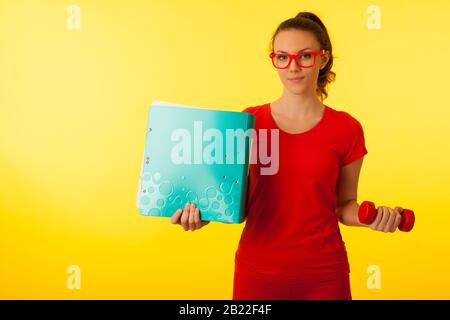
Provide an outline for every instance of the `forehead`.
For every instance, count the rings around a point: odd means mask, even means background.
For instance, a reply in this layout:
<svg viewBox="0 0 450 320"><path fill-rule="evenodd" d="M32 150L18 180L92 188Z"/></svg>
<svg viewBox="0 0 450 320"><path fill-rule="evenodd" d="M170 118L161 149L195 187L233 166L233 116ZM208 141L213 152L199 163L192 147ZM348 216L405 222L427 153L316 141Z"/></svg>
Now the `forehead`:
<svg viewBox="0 0 450 320"><path fill-rule="evenodd" d="M312 32L294 29L289 29L287 30L283 30L278 33L275 38L273 47L275 52L277 51L292 52L297 52L306 48L309 48L313 50L317 50L320 49L320 45Z"/></svg>

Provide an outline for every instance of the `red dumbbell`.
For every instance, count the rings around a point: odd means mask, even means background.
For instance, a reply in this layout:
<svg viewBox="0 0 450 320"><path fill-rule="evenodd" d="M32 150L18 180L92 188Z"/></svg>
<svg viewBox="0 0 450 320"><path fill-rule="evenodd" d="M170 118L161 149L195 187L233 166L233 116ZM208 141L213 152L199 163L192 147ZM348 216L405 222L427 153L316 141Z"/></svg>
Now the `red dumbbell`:
<svg viewBox="0 0 450 320"><path fill-rule="evenodd" d="M358 214L359 221L364 224L371 224L375 220L377 213L377 209L374 203L369 201L363 201L359 207ZM399 231L407 232L411 231L414 225L415 221L415 216L413 211L408 209L403 209L403 212L401 214L401 221L398 227Z"/></svg>

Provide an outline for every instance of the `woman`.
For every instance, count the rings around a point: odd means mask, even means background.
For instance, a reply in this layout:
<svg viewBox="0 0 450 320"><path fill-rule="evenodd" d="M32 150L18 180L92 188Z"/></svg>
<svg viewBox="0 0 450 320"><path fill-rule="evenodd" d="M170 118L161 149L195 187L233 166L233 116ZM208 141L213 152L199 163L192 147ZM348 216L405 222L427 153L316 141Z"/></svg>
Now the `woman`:
<svg viewBox="0 0 450 320"><path fill-rule="evenodd" d="M326 86L334 80L332 46L326 27L314 13L300 12L296 17L282 22L272 36L270 57L284 87L282 95L274 102L247 108L243 111L256 115L255 129L279 130L279 168L277 174L261 175L261 163L250 164L246 207L247 221L240 240L235 259L233 299L351 299L348 257L339 229L339 222L349 226L363 226L358 220L357 188L363 157L367 153L362 126L355 118L343 111L338 111L322 103L327 96ZM400 224L402 207L391 208L380 205L376 219L369 227L374 230L393 233ZM185 230L197 230L210 222L200 220L199 209L188 202L183 210L179 209L173 216L171 222L181 224Z"/></svg>

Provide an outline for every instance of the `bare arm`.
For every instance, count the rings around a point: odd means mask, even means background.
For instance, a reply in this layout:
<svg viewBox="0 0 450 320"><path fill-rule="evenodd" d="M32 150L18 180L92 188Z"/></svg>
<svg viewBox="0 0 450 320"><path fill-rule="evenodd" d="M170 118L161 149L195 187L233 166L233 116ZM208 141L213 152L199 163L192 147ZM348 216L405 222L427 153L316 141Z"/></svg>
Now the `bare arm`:
<svg viewBox="0 0 450 320"><path fill-rule="evenodd" d="M348 226L366 226L368 225L361 224L358 219L358 212L359 206L357 202L357 192L359 177L363 161L363 157L341 168L341 171L337 190L337 206L336 211L340 222Z"/></svg>
<svg viewBox="0 0 450 320"><path fill-rule="evenodd" d="M363 224L359 222L358 215L359 206L357 202L357 194L358 182L363 160L363 158L361 158L341 168L341 175L338 182L337 201L337 206L336 211L340 222L348 226L363 226L371 228L373 230L385 232L394 232L399 226L401 219L401 213L403 209L400 207L391 208L386 206L378 206L376 220L370 225Z"/></svg>

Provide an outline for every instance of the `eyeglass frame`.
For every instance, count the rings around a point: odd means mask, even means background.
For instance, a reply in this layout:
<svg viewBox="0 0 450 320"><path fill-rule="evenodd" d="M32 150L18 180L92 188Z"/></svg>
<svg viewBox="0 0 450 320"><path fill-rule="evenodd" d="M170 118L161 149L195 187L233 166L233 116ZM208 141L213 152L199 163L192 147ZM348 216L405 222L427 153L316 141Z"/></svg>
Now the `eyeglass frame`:
<svg viewBox="0 0 450 320"><path fill-rule="evenodd" d="M270 58L274 67L278 69L288 69L291 63L294 58L296 63L299 68L308 68L313 67L316 63L316 57L318 56L326 53L326 49L323 49L319 51L305 51L301 50L294 54L284 53L276 53L272 51L269 55ZM297 59L297 57L301 54L312 54L314 57L314 61L312 65L310 66L302 66ZM289 61L286 67L281 68L276 66L274 61L273 58L278 55L284 55L289 57Z"/></svg>

